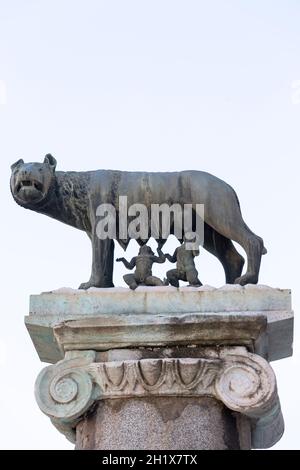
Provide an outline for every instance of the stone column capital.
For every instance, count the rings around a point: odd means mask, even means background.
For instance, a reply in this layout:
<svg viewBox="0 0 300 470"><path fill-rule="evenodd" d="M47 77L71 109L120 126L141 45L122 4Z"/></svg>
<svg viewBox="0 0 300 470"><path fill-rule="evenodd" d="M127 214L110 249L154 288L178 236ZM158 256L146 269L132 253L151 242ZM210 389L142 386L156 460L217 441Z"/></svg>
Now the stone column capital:
<svg viewBox="0 0 300 470"><path fill-rule="evenodd" d="M250 418L252 426L252 447L264 448L272 445L281 437L283 430L283 421L278 397L274 372L266 360L255 354L250 353L243 347L223 347L217 353L215 348L207 348L205 357L166 358L162 357L148 359L95 362L96 355L95 351L80 351L67 354L65 359L42 370L37 379L35 391L38 404L41 410L50 417L54 425L72 441L74 441L73 430L78 422L96 401L107 399L158 396L194 397L209 396L218 399L228 408Z"/></svg>

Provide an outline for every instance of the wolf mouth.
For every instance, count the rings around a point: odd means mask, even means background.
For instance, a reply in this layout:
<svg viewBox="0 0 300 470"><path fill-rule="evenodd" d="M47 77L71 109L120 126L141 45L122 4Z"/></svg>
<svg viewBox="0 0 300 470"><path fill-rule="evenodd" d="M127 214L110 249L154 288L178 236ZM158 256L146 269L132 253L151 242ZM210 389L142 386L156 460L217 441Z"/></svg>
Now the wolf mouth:
<svg viewBox="0 0 300 470"><path fill-rule="evenodd" d="M19 182L16 189L16 192L19 193L22 188L33 188L39 191L40 192L42 192L43 188L43 185L39 182L35 180L23 180Z"/></svg>

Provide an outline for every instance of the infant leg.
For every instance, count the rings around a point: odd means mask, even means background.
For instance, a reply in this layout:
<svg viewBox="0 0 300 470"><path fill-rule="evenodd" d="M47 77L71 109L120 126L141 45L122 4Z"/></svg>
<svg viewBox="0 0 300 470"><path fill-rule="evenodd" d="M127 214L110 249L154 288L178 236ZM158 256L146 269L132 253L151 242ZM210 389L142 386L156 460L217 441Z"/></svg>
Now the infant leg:
<svg viewBox="0 0 300 470"><path fill-rule="evenodd" d="M186 279L190 286L198 287L202 286L202 284L198 277L198 273L196 269L195 268L187 271L186 275Z"/></svg>
<svg viewBox="0 0 300 470"><path fill-rule="evenodd" d="M148 276L145 281L145 284L149 286L161 286L165 285L158 277L154 276Z"/></svg>
<svg viewBox="0 0 300 470"><path fill-rule="evenodd" d="M137 285L134 274L127 274L123 276L123 278L125 282L130 288L130 289L134 290L138 287L138 283Z"/></svg>

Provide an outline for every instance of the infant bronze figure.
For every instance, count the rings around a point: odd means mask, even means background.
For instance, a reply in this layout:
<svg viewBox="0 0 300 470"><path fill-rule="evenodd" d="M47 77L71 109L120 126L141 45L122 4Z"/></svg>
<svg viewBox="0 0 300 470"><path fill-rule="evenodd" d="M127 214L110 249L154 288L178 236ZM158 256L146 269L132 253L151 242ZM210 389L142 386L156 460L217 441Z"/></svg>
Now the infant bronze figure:
<svg viewBox="0 0 300 470"><path fill-rule="evenodd" d="M188 249L187 244L190 241L184 236L184 241L181 246L177 247L173 255L167 254L164 255L166 259L172 263L176 263L176 269L169 270L167 273L167 279L170 284L175 287L179 287L179 280L189 282L189 286L198 287L203 286L198 277L198 272L195 266L194 258L199 255L199 248L193 249ZM158 253L163 256L162 250L158 249Z"/></svg>
<svg viewBox="0 0 300 470"><path fill-rule="evenodd" d="M117 258L116 261L119 262L123 262L123 263L127 269L132 269L135 267L137 268L133 274L127 274L123 276L124 282L131 288L129 289L135 290L139 285L154 286L159 286L168 285L166 280L162 281L157 277L152 275L152 267L153 263L164 263L166 258L160 251L158 258L154 254L150 246L144 245L139 250L138 256L132 258L129 263L125 258Z"/></svg>

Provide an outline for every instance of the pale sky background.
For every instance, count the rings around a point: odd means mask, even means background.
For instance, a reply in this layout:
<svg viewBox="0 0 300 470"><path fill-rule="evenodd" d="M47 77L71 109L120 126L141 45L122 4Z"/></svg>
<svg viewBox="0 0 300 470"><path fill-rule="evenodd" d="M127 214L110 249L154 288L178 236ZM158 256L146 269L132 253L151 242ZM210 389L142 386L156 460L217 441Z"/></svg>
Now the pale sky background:
<svg viewBox="0 0 300 470"><path fill-rule="evenodd" d="M33 389L37 374L46 364L40 363L22 319L28 313L29 295L65 286L76 287L89 278L91 262L90 242L85 234L44 216L22 209L14 203L9 190L10 165L21 157L26 161L41 161L49 151L58 159L58 170L89 170L103 168L150 171L192 169L211 172L231 184L238 194L245 220L255 232L263 237L268 251L262 262L260 284L292 289L293 306L297 317L299 310L299 182L300 128L300 0L239 0L234 1L168 0L80 0L0 0L0 84L1 246L0 401L1 433L0 446L4 449L69 449L73 447L51 424L35 403ZM274 449L300 449L299 425L300 417L299 395L300 337L299 326L296 319L294 357L273 363L286 424L286 433ZM223 269L216 259L202 250L197 265L203 283L218 286L224 285ZM115 271L115 285L123 285L124 268L117 265ZM126 255L128 259L136 253L137 245L132 241ZM154 273L163 274L167 266L155 268ZM176 243L170 240L166 248L173 249ZM124 255L117 245L116 257Z"/></svg>

